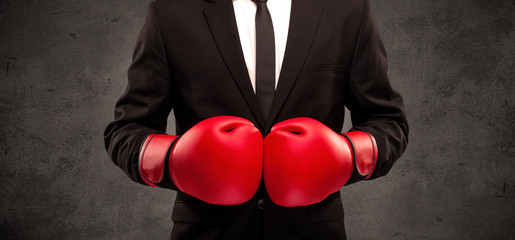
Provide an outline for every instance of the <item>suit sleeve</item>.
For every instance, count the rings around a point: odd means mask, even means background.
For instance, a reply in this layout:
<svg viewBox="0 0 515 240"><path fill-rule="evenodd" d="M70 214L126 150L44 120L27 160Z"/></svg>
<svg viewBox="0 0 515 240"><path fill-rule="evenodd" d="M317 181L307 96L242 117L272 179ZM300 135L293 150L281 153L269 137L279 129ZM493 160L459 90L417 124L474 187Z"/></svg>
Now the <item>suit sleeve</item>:
<svg viewBox="0 0 515 240"><path fill-rule="evenodd" d="M128 71L128 82L125 92L116 103L114 121L109 124L105 130L104 135L105 147L113 162L125 172L129 178L136 182L145 184L138 171L138 159L141 146L147 137L152 134L165 134L167 119L173 105L171 93L171 77L161 34L156 16L155 3L151 3L148 8L147 17L138 37L133 55L133 59Z"/></svg>
<svg viewBox="0 0 515 240"><path fill-rule="evenodd" d="M372 179L386 175L407 147L408 139L408 125L403 100L399 93L392 89L387 74L387 61L386 52L380 37L376 20L372 14L369 1L365 0L359 33L355 47L348 85L345 93L345 104L350 111L353 128L349 131L362 131L371 134L375 139L377 146L377 161L374 171L369 179ZM350 183L360 180L359 176L352 176Z"/></svg>

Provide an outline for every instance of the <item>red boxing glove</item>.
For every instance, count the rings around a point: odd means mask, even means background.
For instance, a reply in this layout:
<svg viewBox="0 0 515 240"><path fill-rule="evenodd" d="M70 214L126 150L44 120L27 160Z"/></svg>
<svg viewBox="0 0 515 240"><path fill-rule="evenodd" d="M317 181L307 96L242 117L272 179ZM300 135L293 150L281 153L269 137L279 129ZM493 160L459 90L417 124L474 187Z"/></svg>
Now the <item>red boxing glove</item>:
<svg viewBox="0 0 515 240"><path fill-rule="evenodd" d="M167 169L172 180L179 190L211 204L230 205L240 204L250 200L257 190L260 183L263 164L263 138L258 129L249 121L243 118L227 116L220 116L207 119L192 127L182 137L161 134L148 136L140 155L140 174L147 184L155 186L165 178L165 173ZM168 160L166 159L167 151L170 151ZM171 143L176 139L176 144Z"/></svg>
<svg viewBox="0 0 515 240"><path fill-rule="evenodd" d="M330 194L338 191L350 178L356 166L356 171L365 178L370 177L377 160L377 148L374 138L368 133L357 131L340 135L321 123L311 118L296 118L277 123L271 130L264 140L264 181L270 197L276 204L287 207L304 206L314 204L323 200Z"/></svg>

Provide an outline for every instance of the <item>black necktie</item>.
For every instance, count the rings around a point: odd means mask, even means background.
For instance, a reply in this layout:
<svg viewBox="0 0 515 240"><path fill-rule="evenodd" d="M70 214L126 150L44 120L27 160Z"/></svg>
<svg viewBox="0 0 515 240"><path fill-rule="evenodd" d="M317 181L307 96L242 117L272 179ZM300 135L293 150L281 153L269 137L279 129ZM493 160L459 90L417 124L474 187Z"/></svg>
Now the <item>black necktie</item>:
<svg viewBox="0 0 515 240"><path fill-rule="evenodd" d="M275 90L275 44L272 20L266 4L267 0L253 0L257 5L257 10L255 18L256 26L256 95L263 114L266 120L268 117Z"/></svg>

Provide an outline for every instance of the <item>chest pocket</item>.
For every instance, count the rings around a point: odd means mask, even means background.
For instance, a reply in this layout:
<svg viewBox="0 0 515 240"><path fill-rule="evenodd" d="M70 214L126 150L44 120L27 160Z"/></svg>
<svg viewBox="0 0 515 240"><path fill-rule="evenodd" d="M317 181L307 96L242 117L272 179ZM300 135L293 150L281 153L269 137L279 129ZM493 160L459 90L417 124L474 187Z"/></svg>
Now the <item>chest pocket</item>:
<svg viewBox="0 0 515 240"><path fill-rule="evenodd" d="M335 65L317 64L313 64L308 67L308 75L314 76L323 75L340 75L343 73L343 69L342 65Z"/></svg>

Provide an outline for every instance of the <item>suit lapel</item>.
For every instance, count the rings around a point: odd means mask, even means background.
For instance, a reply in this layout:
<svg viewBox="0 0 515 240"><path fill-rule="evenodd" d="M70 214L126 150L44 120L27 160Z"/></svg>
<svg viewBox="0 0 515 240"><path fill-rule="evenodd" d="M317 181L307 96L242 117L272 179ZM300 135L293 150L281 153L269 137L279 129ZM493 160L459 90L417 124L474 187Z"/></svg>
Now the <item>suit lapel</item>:
<svg viewBox="0 0 515 240"><path fill-rule="evenodd" d="M322 12L322 8L316 5L316 1L308 0L292 0L292 6L287 44L278 85L274 97L269 118L265 121L259 106L249 78L239 38L232 1L228 0L209 0L211 3L204 11L207 22L221 55L248 105L262 128L269 129L284 104L298 77L308 55Z"/></svg>
<svg viewBox="0 0 515 240"><path fill-rule="evenodd" d="M210 29L221 55L233 77L246 102L263 130L265 126L265 120L258 104L258 102L252 87L251 83L245 63L244 56L242 51L237 27L235 17L233 5L231 0L216 0L216 3L212 3L204 10L204 14Z"/></svg>
<svg viewBox="0 0 515 240"><path fill-rule="evenodd" d="M316 5L316 1L310 0L292 0L292 6L287 43L286 49L278 84L274 97L272 105L269 119L267 119L266 129L269 129L283 106L299 75L305 62L317 29L322 11L321 7Z"/></svg>

